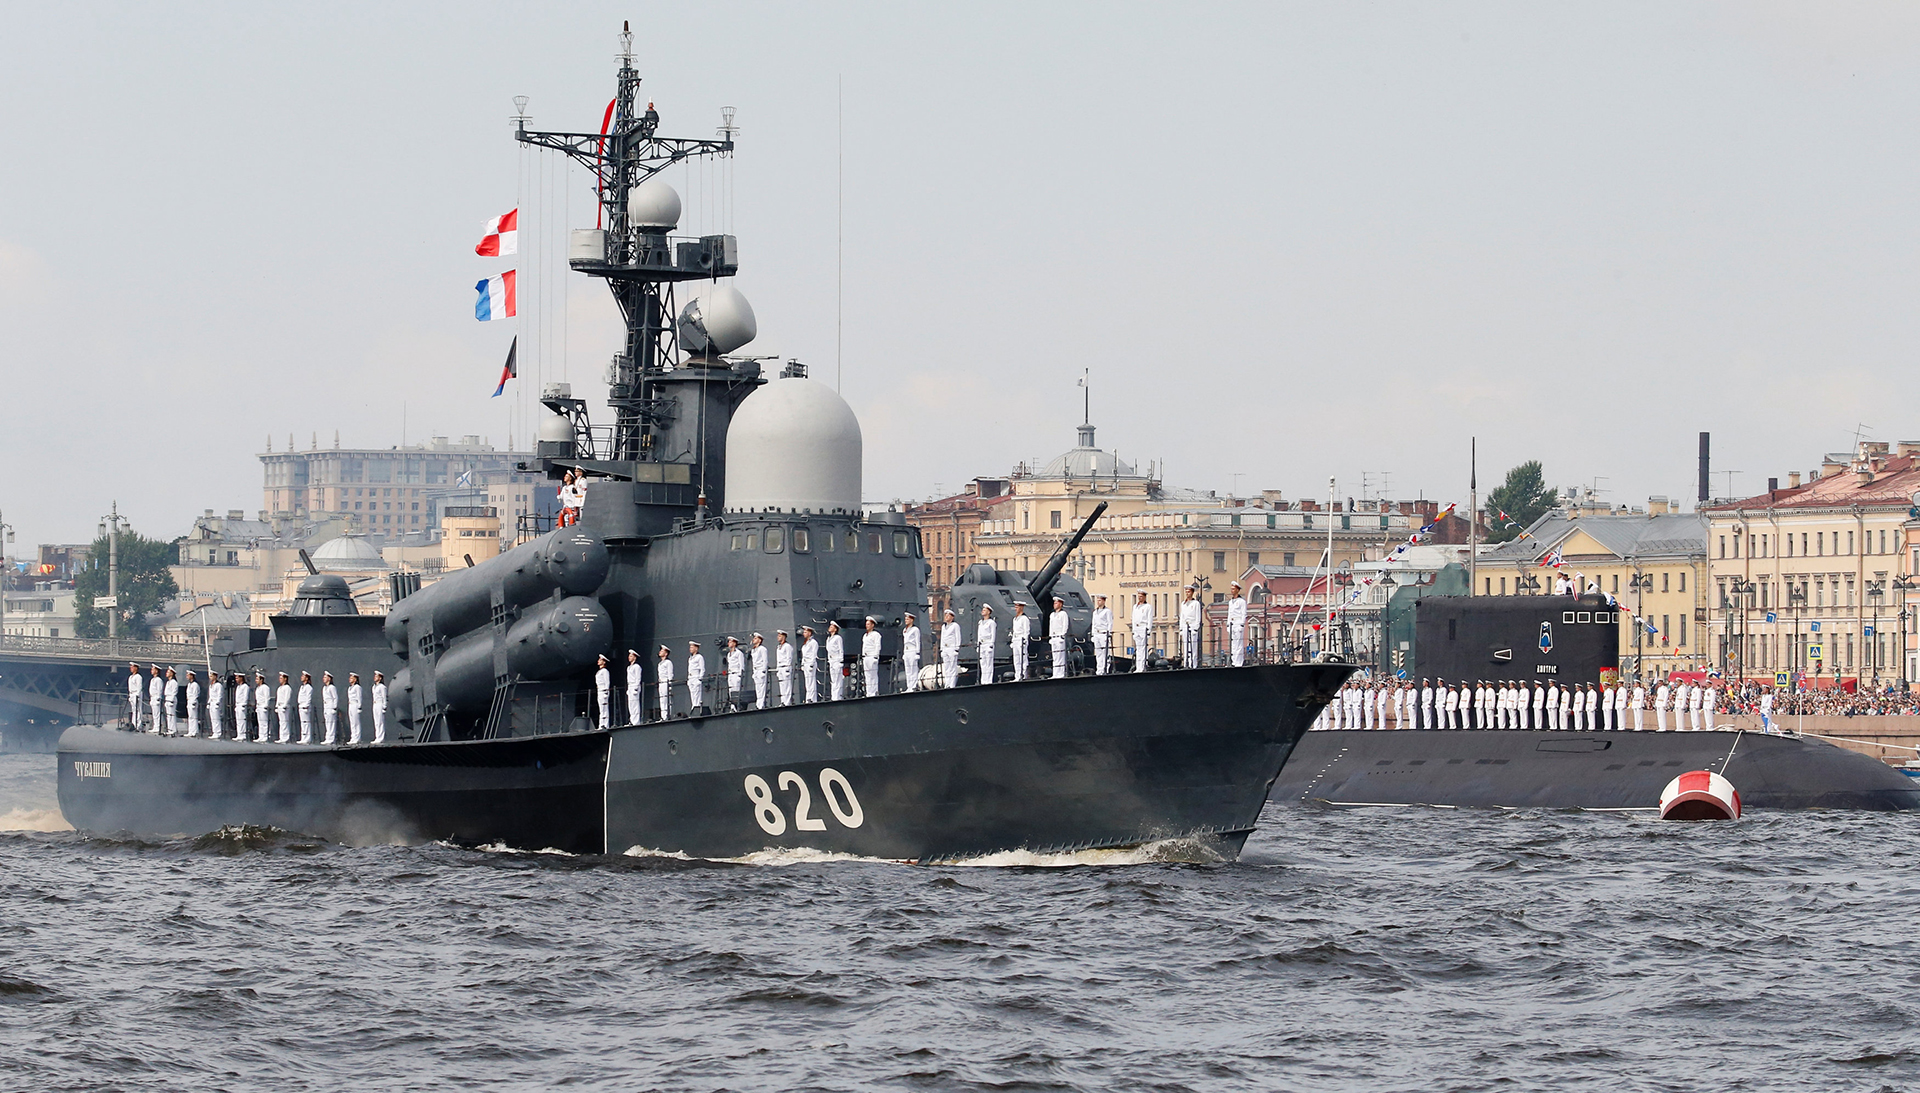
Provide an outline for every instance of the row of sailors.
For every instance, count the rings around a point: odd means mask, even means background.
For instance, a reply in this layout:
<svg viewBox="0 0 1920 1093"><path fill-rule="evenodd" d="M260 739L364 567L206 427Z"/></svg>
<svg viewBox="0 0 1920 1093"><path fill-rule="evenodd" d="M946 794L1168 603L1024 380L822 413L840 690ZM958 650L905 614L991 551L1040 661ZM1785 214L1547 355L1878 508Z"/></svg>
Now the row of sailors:
<svg viewBox="0 0 1920 1093"><path fill-rule="evenodd" d="M251 687L244 673L210 673L202 704L202 686L192 669L180 680L175 669L152 664L150 677L143 678L138 664L130 664L127 682L130 727L135 731L200 737L202 709L206 712L209 738L227 738L227 710L232 709L232 740L308 744L315 743L314 718L316 698L322 726L321 744L334 745L340 742L341 691L330 672L323 672L321 685L316 689L310 673L301 671L297 689L286 671L279 672L277 687L269 685L264 673L255 671ZM357 673L349 673L345 690L346 744L364 743L363 710L370 696L374 745L387 743L388 691L383 672L375 671L369 695ZM254 719L249 733L249 709Z"/></svg>
<svg viewBox="0 0 1920 1093"><path fill-rule="evenodd" d="M1629 712L1633 731L1644 731L1649 700L1657 719L1657 731L1669 731L1668 714L1674 714L1673 729L1713 730L1718 696L1717 685L1662 681L1651 690L1641 683L1612 685L1474 681L1453 686L1444 680L1421 679L1421 684L1349 682L1315 720L1316 729L1386 729L1390 713L1394 728L1422 729L1627 730ZM1762 693L1761 714L1770 719L1772 694Z"/></svg>

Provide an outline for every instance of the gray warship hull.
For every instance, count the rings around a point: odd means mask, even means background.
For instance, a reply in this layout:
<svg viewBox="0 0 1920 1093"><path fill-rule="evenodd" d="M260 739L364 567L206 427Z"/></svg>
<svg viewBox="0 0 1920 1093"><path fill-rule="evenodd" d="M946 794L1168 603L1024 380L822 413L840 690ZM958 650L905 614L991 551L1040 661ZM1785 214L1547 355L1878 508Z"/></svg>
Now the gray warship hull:
<svg viewBox="0 0 1920 1093"><path fill-rule="evenodd" d="M1733 731L1671 732L1334 730L1307 732L1271 794L1274 802L1355 805L1427 805L1498 808L1657 809L1665 784L1684 771L1703 769L1721 773L1734 784L1746 809L1848 809L1899 811L1920 808L1920 791L1909 778L1871 757L1808 738Z"/></svg>
<svg viewBox="0 0 1920 1093"><path fill-rule="evenodd" d="M1015 850L1050 852L1188 838L1227 858L1237 853L1298 739L1350 669L1336 666L1284 666L1078 678L944 690L691 718L602 732L371 747L321 747L180 739L89 727L70 728L60 743L58 788L62 811L78 829L170 835L244 824L272 826L355 842L430 840L592 853L644 850L726 859L769 849L803 849L896 860L933 861Z"/></svg>

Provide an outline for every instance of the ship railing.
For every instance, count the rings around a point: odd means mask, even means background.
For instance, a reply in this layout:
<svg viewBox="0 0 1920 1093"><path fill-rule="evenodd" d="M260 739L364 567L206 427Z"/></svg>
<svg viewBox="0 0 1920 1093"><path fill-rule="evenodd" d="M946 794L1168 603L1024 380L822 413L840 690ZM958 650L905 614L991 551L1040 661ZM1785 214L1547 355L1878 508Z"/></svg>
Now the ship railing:
<svg viewBox="0 0 1920 1093"><path fill-rule="evenodd" d="M0 652L61 658L139 661L143 663L179 663L183 656L189 661L201 658L198 644L129 639L43 637L42 636L0 636Z"/></svg>
<svg viewBox="0 0 1920 1093"><path fill-rule="evenodd" d="M129 729L131 708L129 694L126 690L81 690L77 696L77 724Z"/></svg>

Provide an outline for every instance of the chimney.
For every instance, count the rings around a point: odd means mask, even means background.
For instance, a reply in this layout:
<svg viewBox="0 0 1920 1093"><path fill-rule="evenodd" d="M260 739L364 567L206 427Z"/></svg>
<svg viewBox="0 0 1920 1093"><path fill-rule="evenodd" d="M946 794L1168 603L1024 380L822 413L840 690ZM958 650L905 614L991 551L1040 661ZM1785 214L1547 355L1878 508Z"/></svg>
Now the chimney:
<svg viewBox="0 0 1920 1093"><path fill-rule="evenodd" d="M1770 502L1776 499L1779 487L1779 481L1777 477L1769 477L1767 481L1767 487Z"/></svg>
<svg viewBox="0 0 1920 1093"><path fill-rule="evenodd" d="M1709 475L1710 433L1703 431L1699 433L1698 474L1698 502L1704 504L1709 501L1710 495Z"/></svg>
<svg viewBox="0 0 1920 1093"><path fill-rule="evenodd" d="M1788 476L1789 490L1796 490L1800 488L1801 484L1801 472L1789 472Z"/></svg>

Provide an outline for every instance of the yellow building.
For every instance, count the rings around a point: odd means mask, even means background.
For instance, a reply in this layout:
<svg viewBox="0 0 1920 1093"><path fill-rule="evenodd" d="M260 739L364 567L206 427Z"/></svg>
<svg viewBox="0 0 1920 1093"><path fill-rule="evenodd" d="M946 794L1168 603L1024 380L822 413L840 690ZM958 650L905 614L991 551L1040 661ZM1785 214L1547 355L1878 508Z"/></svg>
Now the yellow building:
<svg viewBox="0 0 1920 1093"><path fill-rule="evenodd" d="M491 506L448 506L441 509L441 568L445 570L477 565L502 553L502 525L497 509Z"/></svg>
<svg viewBox="0 0 1920 1093"><path fill-rule="evenodd" d="M1477 561L1478 595L1551 594L1559 576L1572 580L1579 574L1578 591L1593 587L1614 596L1622 607L1619 652L1623 676L1656 679L1675 671L1706 668L1712 648L1708 619L1709 573L1705 516L1667 511L1658 499L1650 513L1575 514L1561 509L1545 514L1528 529L1529 537L1486 550ZM1634 624L1626 611L1632 611L1658 630L1652 633ZM1557 549L1563 564L1556 570L1540 563Z"/></svg>

